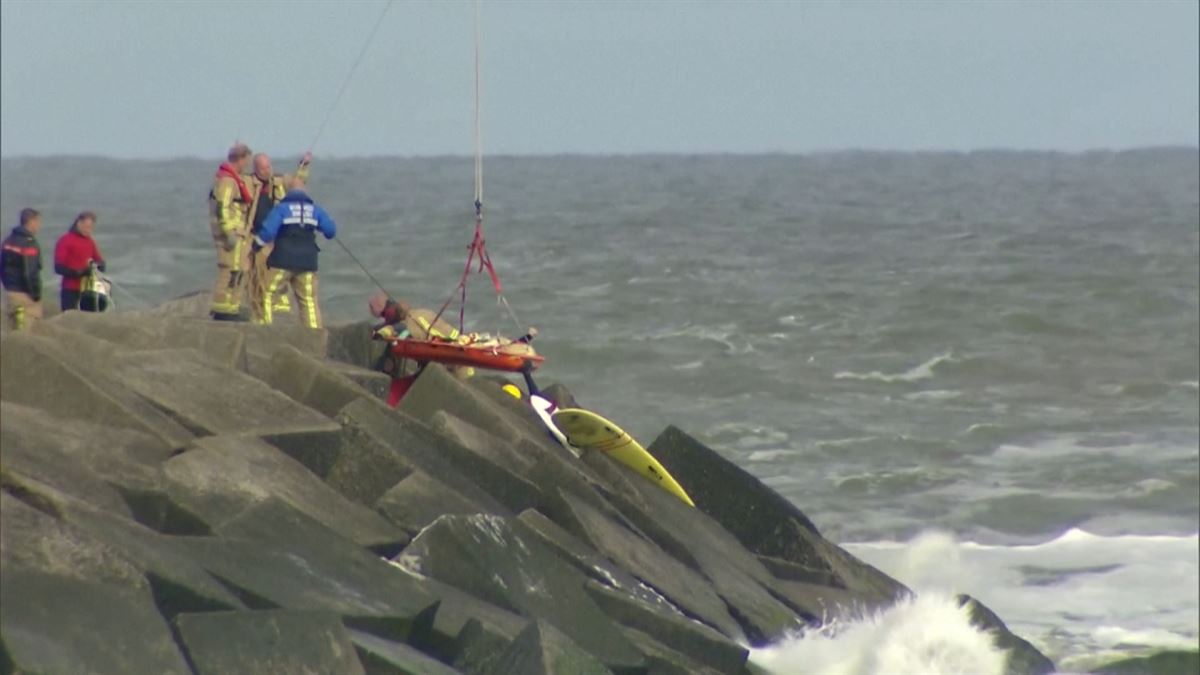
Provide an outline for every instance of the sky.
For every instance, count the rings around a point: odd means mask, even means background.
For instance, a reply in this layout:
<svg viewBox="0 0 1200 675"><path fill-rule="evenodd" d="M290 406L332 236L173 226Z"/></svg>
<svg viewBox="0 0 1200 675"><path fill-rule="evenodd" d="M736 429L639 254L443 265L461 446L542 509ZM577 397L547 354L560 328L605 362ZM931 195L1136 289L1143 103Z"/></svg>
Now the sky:
<svg viewBox="0 0 1200 675"><path fill-rule="evenodd" d="M1200 0L985 1L618 2L485 0L481 6L483 147L486 154L562 154L818 152L849 149L905 150L1042 149L1073 151L1200 143ZM474 5L466 1L392 3L354 76L346 77L386 3L362 0L103 2L0 0L0 151L0 156L99 155L127 158L219 157L235 139L275 154L295 155L312 146L318 156L469 155L473 152Z"/></svg>

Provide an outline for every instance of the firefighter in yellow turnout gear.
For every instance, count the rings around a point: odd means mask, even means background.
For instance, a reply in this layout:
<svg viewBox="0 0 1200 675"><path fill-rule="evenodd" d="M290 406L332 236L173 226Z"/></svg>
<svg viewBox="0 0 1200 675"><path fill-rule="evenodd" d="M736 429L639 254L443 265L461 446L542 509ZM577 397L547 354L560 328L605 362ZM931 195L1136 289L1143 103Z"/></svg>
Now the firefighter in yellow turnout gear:
<svg viewBox="0 0 1200 675"><path fill-rule="evenodd" d="M317 293L318 285L317 278L319 249L315 240L318 231L328 240L336 235L336 223L304 190L304 180L293 176L286 194L267 216L253 242L254 253L259 254L267 244L275 243L267 259L267 283L261 298L263 312L261 322L267 324L273 323L273 299L280 293L290 289L295 295L299 317L303 325L314 329L322 326Z"/></svg>
<svg viewBox="0 0 1200 675"><path fill-rule="evenodd" d="M216 173L209 196L210 226L217 254L218 271L212 294L211 315L216 320L239 321L242 306L243 276L245 272L247 239L247 217L253 196L242 176L249 164L251 152L248 146L238 143L229 150L226 162L221 164Z"/></svg>
<svg viewBox="0 0 1200 675"><path fill-rule="evenodd" d="M274 174L270 158L265 154L260 153L253 156L253 171L245 180L253 196L247 219L250 226L250 237L257 236L270 212L286 195L289 182L293 177ZM269 280L267 260L273 248L273 244L268 244L257 251L247 250L248 258L244 264L246 292L249 299L252 319L256 322L264 322L264 299ZM291 312L291 302L285 287L270 300L272 315ZM293 176L307 182L310 169L311 153L306 153Z"/></svg>

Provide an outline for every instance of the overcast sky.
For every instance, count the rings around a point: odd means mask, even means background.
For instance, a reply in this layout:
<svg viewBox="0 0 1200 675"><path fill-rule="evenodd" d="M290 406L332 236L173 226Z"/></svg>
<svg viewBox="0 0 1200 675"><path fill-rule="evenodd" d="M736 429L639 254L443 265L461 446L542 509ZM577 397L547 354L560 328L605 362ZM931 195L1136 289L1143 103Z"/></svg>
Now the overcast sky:
<svg viewBox="0 0 1200 675"><path fill-rule="evenodd" d="M1073 150L1198 143L1199 21L1198 1L958 2L504 2L492 0L482 4L485 151L491 154L814 151L844 149L951 150L1001 148ZM311 144L328 108L384 5L380 2L260 1L93 2L2 0L0 23L0 151L2 155L96 154L123 157L219 156L235 137L274 154L298 154ZM472 8L467 1L428 2L395 1L315 149L318 156L469 154L472 150Z"/></svg>

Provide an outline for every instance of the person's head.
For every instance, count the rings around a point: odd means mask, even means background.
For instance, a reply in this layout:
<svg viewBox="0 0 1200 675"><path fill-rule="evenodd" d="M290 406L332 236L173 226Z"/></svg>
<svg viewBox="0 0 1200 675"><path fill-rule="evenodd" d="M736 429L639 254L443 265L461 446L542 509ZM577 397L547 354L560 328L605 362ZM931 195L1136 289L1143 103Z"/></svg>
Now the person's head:
<svg viewBox="0 0 1200 675"><path fill-rule="evenodd" d="M393 299L381 290L371 296L368 304L369 312L373 316L382 318L385 312L388 308L392 308L396 313L395 317L398 321L406 318L410 309L409 305L403 301L398 301Z"/></svg>
<svg viewBox="0 0 1200 675"><path fill-rule="evenodd" d="M227 159L230 165L234 167L239 173L244 173L248 166L252 153L250 148L245 143L237 142L229 150L227 154Z"/></svg>
<svg viewBox="0 0 1200 675"><path fill-rule="evenodd" d="M93 212L85 211L77 215L72 226L79 233L89 237L93 236L96 220L96 216Z"/></svg>
<svg viewBox="0 0 1200 675"><path fill-rule="evenodd" d="M288 190L297 190L302 191L306 190L306 185L304 179L297 175L293 175L288 181Z"/></svg>
<svg viewBox="0 0 1200 675"><path fill-rule="evenodd" d="M21 210L19 218L20 226L26 229L32 234L36 234L39 230L41 221L39 212L32 208L26 208Z"/></svg>
<svg viewBox="0 0 1200 675"><path fill-rule="evenodd" d="M269 181L273 175L272 165L269 156L264 153L258 153L253 156L253 166L254 174L262 181Z"/></svg>

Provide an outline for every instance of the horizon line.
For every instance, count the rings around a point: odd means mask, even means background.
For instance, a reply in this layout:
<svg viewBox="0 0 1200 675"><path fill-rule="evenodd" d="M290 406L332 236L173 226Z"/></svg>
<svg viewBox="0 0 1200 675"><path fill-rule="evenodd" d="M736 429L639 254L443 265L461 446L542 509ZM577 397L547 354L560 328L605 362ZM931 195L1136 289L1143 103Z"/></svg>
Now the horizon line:
<svg viewBox="0 0 1200 675"><path fill-rule="evenodd" d="M1098 147L1083 149L984 147L968 149L904 149L850 148L803 151L669 151L507 153L485 154L483 159L630 158L648 157L671 158L722 157L823 157L843 155L961 155L984 154L1044 154L1073 156L1171 150L1178 151L1200 151L1200 143L1182 142L1127 146ZM49 153L0 155L0 161L88 160L165 162L178 161L220 161L220 152L212 157L188 154L153 156L127 156L92 153ZM459 153L403 154L398 153L381 154L314 154L315 158L337 161L394 159L409 160L472 160L474 155ZM303 153L271 155L280 158L299 156Z"/></svg>

